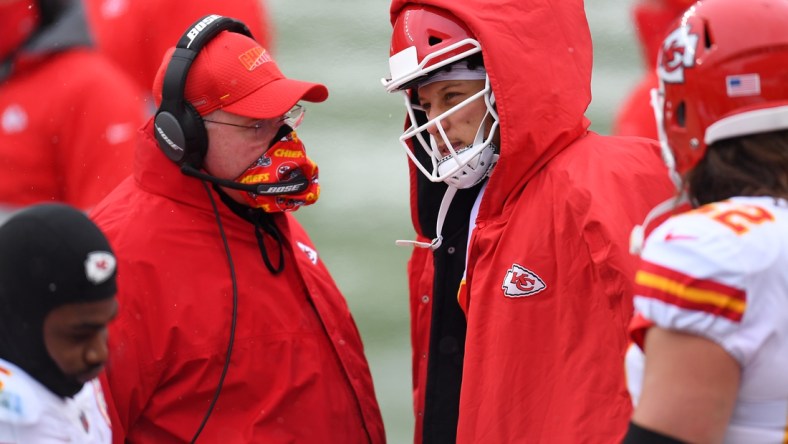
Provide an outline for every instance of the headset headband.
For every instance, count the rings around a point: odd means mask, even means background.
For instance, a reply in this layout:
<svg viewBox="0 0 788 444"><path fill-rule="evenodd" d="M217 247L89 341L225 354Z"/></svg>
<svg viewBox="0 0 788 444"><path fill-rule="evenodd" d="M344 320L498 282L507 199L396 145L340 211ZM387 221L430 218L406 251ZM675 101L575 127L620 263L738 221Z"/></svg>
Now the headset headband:
<svg viewBox="0 0 788 444"><path fill-rule="evenodd" d="M208 146L206 131L201 117L194 107L185 100L186 82L191 65L199 53L212 39L225 30L242 34L254 38L246 25L235 19L213 14L199 19L181 36L166 69L162 86L162 100L154 120L154 132L161 148L168 158L180 165L187 164L199 169Z"/></svg>

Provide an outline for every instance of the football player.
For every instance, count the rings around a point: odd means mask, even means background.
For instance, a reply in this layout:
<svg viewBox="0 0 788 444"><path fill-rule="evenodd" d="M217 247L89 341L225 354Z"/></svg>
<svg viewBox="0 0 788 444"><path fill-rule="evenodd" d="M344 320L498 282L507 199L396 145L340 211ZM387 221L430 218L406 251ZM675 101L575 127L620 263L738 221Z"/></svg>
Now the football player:
<svg viewBox="0 0 788 444"><path fill-rule="evenodd" d="M652 101L666 161L681 192L696 208L669 219L652 232L645 245L636 278L635 317L630 327L634 344L627 354L628 385L636 407L624 443L726 442L751 444L784 442L788 425L788 212L788 32L788 3L782 0L743 2L736 0L707 0L694 4L673 26L662 44L657 71L661 83Z"/></svg>
<svg viewBox="0 0 788 444"><path fill-rule="evenodd" d="M0 228L0 369L0 442L7 444L66 442L89 444L111 442L110 425L102 392L97 377L108 357L107 326L117 313L116 290L116 260L108 242L101 231L80 211L64 204L38 204L17 212Z"/></svg>

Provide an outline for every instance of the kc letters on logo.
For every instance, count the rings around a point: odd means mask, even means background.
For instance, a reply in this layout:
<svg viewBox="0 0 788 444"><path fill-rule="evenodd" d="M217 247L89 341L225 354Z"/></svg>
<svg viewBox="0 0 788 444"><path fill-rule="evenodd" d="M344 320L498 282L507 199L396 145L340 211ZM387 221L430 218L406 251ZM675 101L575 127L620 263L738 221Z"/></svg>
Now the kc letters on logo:
<svg viewBox="0 0 788 444"><path fill-rule="evenodd" d="M659 75L662 80L669 83L684 83L684 69L694 67L696 50L699 38L697 34L691 33L689 26L682 26L670 33L663 43L661 60L658 64Z"/></svg>
<svg viewBox="0 0 788 444"><path fill-rule="evenodd" d="M541 278L533 272L517 264L513 264L513 266L508 270L504 279L502 287L505 296L515 298L530 296L545 290L547 286Z"/></svg>

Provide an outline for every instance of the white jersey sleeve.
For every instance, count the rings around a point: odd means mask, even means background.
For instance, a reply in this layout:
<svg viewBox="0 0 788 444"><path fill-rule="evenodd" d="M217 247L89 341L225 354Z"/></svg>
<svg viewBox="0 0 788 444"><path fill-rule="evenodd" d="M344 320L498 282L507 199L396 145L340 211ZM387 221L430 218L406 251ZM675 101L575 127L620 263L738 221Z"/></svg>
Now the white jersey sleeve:
<svg viewBox="0 0 788 444"><path fill-rule="evenodd" d="M788 306L788 202L767 197L747 197L709 205L667 220L649 236L636 277L634 305L635 313L630 330L634 344L626 355L627 383L633 402L637 403L642 388L644 365L648 359L642 352L644 333L652 326L699 335L720 344L740 365L742 370L739 391L724 442L753 444L783 442L788 433Z"/></svg>
<svg viewBox="0 0 788 444"><path fill-rule="evenodd" d="M646 244L636 279L635 309L638 315L658 326L703 336L719 344L744 366L774 332L774 319L771 302L775 294L786 290L780 289L781 281L774 273L779 266L778 259L783 259L785 245L775 239L786 238L785 225L778 224L773 205L768 205L770 198L742 198L705 206L670 219L652 233Z"/></svg>

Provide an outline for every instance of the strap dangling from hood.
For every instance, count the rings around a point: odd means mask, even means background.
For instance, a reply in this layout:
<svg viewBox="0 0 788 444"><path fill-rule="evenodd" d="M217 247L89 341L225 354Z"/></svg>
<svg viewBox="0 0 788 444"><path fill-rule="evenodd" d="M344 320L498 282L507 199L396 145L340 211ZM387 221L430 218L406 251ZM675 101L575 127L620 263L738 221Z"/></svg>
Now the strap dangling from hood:
<svg viewBox="0 0 788 444"><path fill-rule="evenodd" d="M270 272L275 275L281 273L284 268L284 254L283 241L281 232L276 225L269 214L259 209L252 209L252 212L256 213L253 217L254 228L256 237L263 261ZM274 266L269 258L267 249L264 242L264 236L266 234L274 240L278 248L278 263L276 267Z"/></svg>
<svg viewBox="0 0 788 444"><path fill-rule="evenodd" d="M421 248L428 248L432 250L435 250L441 246L443 238L442 235L442 228L451 203L458 189L458 188L452 186L448 186L441 202L436 224L436 237L429 243L410 240L396 240L395 243L398 246L408 246L410 245Z"/></svg>

